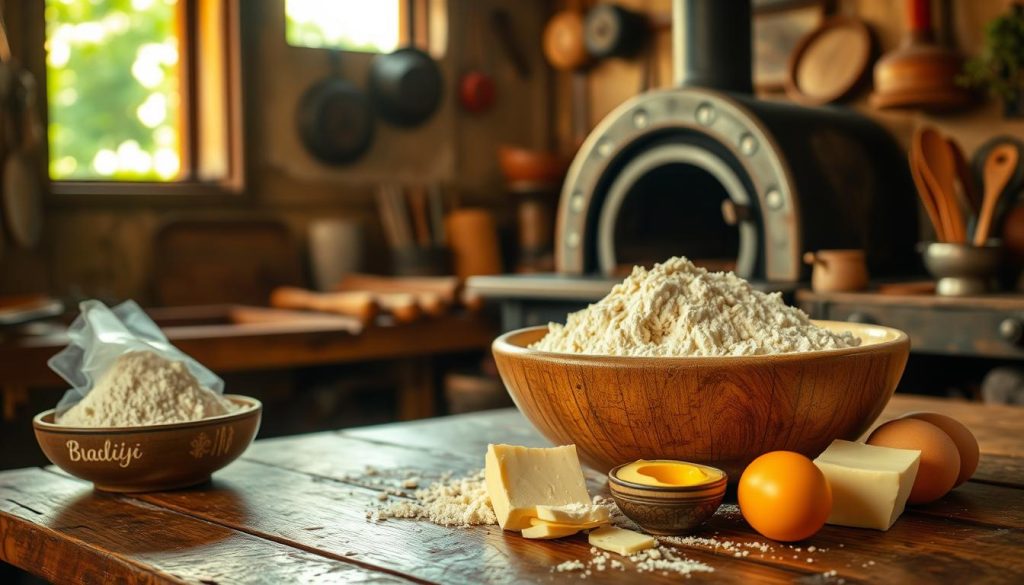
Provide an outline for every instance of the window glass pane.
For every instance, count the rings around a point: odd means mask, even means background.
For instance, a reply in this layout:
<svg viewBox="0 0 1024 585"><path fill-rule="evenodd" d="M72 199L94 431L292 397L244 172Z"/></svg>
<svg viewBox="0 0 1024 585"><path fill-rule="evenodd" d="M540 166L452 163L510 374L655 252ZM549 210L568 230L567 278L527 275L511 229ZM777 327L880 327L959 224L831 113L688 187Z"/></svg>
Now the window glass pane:
<svg viewBox="0 0 1024 585"><path fill-rule="evenodd" d="M400 20L399 12L400 0L286 0L286 38L289 45L318 48L329 48L353 51L386 53L398 49Z"/></svg>
<svg viewBox="0 0 1024 585"><path fill-rule="evenodd" d="M182 136L181 77L177 7L177 0L46 0L47 91L49 114L50 176L56 180L130 180L167 181L177 179L180 173Z"/></svg>

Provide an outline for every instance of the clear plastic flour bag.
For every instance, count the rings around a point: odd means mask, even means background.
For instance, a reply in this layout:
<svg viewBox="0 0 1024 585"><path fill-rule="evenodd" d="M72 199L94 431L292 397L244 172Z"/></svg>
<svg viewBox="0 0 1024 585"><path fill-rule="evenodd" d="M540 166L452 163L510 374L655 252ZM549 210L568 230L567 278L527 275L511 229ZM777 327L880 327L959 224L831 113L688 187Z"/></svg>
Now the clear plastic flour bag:
<svg viewBox="0 0 1024 585"><path fill-rule="evenodd" d="M139 306L136 302L129 300L111 308L96 300L88 300L80 303L80 314L68 329L69 345L48 360L48 366L71 385L57 406L56 413L58 418L90 392L95 383L120 356L134 351L150 351L169 360L183 362L189 371L202 386L222 395L224 388L223 380L195 360L173 346L159 328Z"/></svg>

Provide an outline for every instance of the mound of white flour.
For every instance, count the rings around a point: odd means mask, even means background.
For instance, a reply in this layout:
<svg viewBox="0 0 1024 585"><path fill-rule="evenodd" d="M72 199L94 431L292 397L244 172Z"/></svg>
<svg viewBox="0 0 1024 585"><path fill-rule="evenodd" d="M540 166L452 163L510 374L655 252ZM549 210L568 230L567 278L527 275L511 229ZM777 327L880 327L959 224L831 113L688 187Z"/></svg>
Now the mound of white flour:
<svg viewBox="0 0 1024 585"><path fill-rule="evenodd" d="M122 355L97 381L89 393L79 402L66 411L56 422L63 425L87 427L107 427L140 426L184 422L225 414L235 409L234 405L220 395L201 386L183 363L169 360L149 351L138 351Z"/></svg>
<svg viewBox="0 0 1024 585"><path fill-rule="evenodd" d="M847 332L837 334L813 325L803 311L783 304L780 293L768 294L753 290L746 281L730 272L710 272L693 264L685 258L675 257L650 269L635 267L631 275L618 285L602 300L568 316L566 324L550 323L548 335L529 347L537 350L566 353L627 356L715 356L772 354L852 347L860 345L860 339Z"/></svg>

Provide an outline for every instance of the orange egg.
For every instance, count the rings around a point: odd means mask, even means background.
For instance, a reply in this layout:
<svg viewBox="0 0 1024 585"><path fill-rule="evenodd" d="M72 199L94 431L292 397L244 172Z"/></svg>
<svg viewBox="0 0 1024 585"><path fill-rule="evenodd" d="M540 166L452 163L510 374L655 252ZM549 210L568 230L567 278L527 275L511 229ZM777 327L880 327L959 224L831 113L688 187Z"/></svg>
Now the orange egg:
<svg viewBox="0 0 1024 585"><path fill-rule="evenodd" d="M960 471L954 487L962 484L972 477L978 466L980 458L980 451L978 443L972 432L964 425L958 421L948 416L932 412L912 412L900 418L911 418L928 422L938 427L951 437L957 448L960 458Z"/></svg>
<svg viewBox="0 0 1024 585"><path fill-rule="evenodd" d="M738 487L738 499L742 515L753 528L766 537L780 541L797 541L810 537L822 528L830 513L832 506L831 488L823 474L811 460L798 453L786 451L775 451L760 456L747 467L741 476Z"/></svg>
<svg viewBox="0 0 1024 585"><path fill-rule="evenodd" d="M959 475L960 467L960 457L955 443L947 434L934 424L921 420L907 418L890 421L875 429L866 441L870 445L921 451L919 468L907 503L914 504L929 503L942 497L953 487Z"/></svg>

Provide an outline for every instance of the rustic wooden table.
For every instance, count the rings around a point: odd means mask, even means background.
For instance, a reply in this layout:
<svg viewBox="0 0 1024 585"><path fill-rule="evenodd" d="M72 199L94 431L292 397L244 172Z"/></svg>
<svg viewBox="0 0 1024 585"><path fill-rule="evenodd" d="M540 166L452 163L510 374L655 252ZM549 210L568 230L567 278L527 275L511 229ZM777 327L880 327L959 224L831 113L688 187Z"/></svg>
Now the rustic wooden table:
<svg viewBox="0 0 1024 585"><path fill-rule="evenodd" d="M211 484L188 490L130 496L104 494L53 469L23 469L0 473L0 559L58 583L314 583L337 582L410 583L536 583L580 581L582 573L552 571L559 562L592 557L586 539L580 536L554 541L530 541L492 526L446 528L423 521L367 519L367 511L379 503L380 475L366 475L366 465L385 471L414 469L428 479L448 470L461 473L480 468L488 441L543 446L545 442L515 410L492 412L255 442L243 458L216 474ZM974 430L984 453L976 477L933 505L910 508L888 533L829 526L798 546L773 543L752 532L732 506L724 506L699 535L737 543L768 543L768 552L748 547L678 546L682 555L714 567L714 573L693 573L692 581L740 583L758 582L866 583L1024 582L1024 411L1013 407L980 405L896 396L881 419L923 408L953 414ZM594 571L584 582L668 582L682 579L678 574L638 573L627 564L626 570ZM591 472L587 474L592 493L605 492L603 477Z"/></svg>

